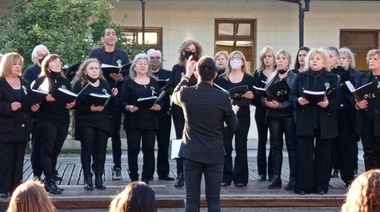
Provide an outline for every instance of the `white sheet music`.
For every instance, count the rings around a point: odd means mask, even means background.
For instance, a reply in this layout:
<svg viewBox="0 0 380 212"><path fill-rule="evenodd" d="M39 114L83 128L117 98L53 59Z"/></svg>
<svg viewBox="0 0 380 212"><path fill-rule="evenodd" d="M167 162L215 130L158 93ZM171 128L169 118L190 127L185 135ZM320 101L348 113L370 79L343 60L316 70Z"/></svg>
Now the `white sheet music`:
<svg viewBox="0 0 380 212"><path fill-rule="evenodd" d="M179 158L179 153L182 141L182 139L177 139L175 140L171 140L170 153L171 159L174 159Z"/></svg>

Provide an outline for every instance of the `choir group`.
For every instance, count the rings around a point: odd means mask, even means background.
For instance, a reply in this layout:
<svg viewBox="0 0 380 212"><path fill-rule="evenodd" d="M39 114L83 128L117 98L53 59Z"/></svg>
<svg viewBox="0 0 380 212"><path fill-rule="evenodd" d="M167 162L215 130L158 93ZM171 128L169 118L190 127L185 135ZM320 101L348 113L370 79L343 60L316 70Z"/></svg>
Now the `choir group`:
<svg viewBox="0 0 380 212"><path fill-rule="evenodd" d="M34 177L40 179L44 175L44 189L53 194L61 194L64 190L58 187L56 182L62 180L56 169L57 159L67 135L70 122L70 111L74 111L75 129L75 138L81 142L80 158L83 169L84 189L89 190L106 189L103 179L108 137L112 139L113 168L112 180L123 179L122 170L120 128L123 114L128 147L128 174L131 181L143 181L148 185L156 170L160 180L175 181L174 187L185 186L183 158L177 158L177 179L170 177L168 153L172 118L177 139L182 139L186 115L180 106L170 103L170 96L177 85L186 75L186 67L189 57L196 61L202 57L202 47L195 40L186 40L179 49L178 60L171 72L161 68L162 60L161 51L153 49L135 56L130 64L127 52L116 47L117 36L114 29L106 28L102 36L103 46L92 50L88 58L79 65L71 82L64 73L61 56L52 53L43 45L36 46L32 53L33 65L22 72L23 57L17 53L7 53L2 56L0 67L0 162L0 198L8 198L22 181L25 149L31 133L32 149L31 159ZM248 133L250 126L250 107L254 105L258 139L257 164L259 181L270 181L268 189L282 189L281 173L282 169L284 138L287 152L290 174L285 190L291 190L300 195L314 193L327 194L330 177L336 177L339 169L341 178L349 186L357 174L357 143L360 139L363 145L365 170L380 169L380 103L378 83L380 79L380 49L369 50L367 56L369 71L361 72L355 69L355 59L353 53L347 48L310 49L306 47L299 48L293 67L291 61L291 54L285 50L275 51L273 47L265 46L260 53L257 70L251 75L244 53L240 51L227 52L222 51L215 54L215 64L219 75L214 81L214 87L229 93L233 105L240 106L237 115L240 124L235 132L225 129L223 133L224 151L222 186L246 187L249 181L247 151ZM26 109L24 98L35 93L45 93L43 100L30 104ZM140 148L143 153L143 165L139 175L138 158ZM197 81L195 75L188 79L188 86L196 85ZM116 67L115 72L105 72L104 65ZM157 161L154 154L155 140L159 143ZM269 135L270 149L267 156L266 146ZM130 69L125 72L121 71L126 63ZM233 159L232 150L237 154Z"/></svg>

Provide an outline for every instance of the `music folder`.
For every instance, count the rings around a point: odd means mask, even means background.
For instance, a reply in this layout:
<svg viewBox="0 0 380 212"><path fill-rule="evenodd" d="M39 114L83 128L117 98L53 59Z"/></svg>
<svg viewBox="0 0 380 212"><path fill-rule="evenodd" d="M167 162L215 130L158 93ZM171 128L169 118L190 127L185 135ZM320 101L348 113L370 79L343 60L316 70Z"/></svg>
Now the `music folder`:
<svg viewBox="0 0 380 212"><path fill-rule="evenodd" d="M137 99L136 106L137 107L140 109L148 109L152 107L155 103L157 99L157 96L149 96L151 97L146 97Z"/></svg>
<svg viewBox="0 0 380 212"><path fill-rule="evenodd" d="M319 102L324 100L325 95L325 91L314 91L306 90L307 89L303 90L303 92L302 97L308 100L309 102L309 103L313 104L317 104Z"/></svg>
<svg viewBox="0 0 380 212"><path fill-rule="evenodd" d="M165 79L158 79L157 81L159 89L160 88L161 88L167 85L167 84L169 80L169 78Z"/></svg>
<svg viewBox="0 0 380 212"><path fill-rule="evenodd" d="M55 101L61 105L66 105L68 103L72 102L77 98L77 94L74 93L66 89L60 88L57 89L57 90L52 93L52 95L55 99Z"/></svg>
<svg viewBox="0 0 380 212"><path fill-rule="evenodd" d="M160 103L164 98L167 92L164 90L162 90L155 101L156 104Z"/></svg>
<svg viewBox="0 0 380 212"><path fill-rule="evenodd" d="M356 100L360 101L364 99L372 99L376 98L379 82L373 81L361 86L360 87L355 89L351 82L349 81L345 81L345 83L347 87L352 94Z"/></svg>
<svg viewBox="0 0 380 212"><path fill-rule="evenodd" d="M265 98L269 101L273 100L273 99L279 102L283 102L288 100L288 96L290 92L290 88L286 80L281 80L273 84L271 84L267 89L254 86L253 87L258 95Z"/></svg>
<svg viewBox="0 0 380 212"><path fill-rule="evenodd" d="M131 65L131 63L130 63L119 66L117 66L106 64L101 64L101 68L103 73L103 75L106 79L108 81L113 81L113 80L109 75L112 73L116 73L114 74L121 73L123 75L125 75L129 73L129 69Z"/></svg>
<svg viewBox="0 0 380 212"><path fill-rule="evenodd" d="M229 93L231 98L234 99L240 99L244 98L243 95L249 90L247 85L239 85L241 86L237 86L232 88L228 90Z"/></svg>
<svg viewBox="0 0 380 212"><path fill-rule="evenodd" d="M48 94L48 92L33 89L29 92L28 92L21 102L21 106L20 110L22 111L29 112L31 109L32 105L39 103L45 100L45 98Z"/></svg>
<svg viewBox="0 0 380 212"><path fill-rule="evenodd" d="M91 93L89 94L84 96L81 102L81 104L88 106L94 105L95 106L103 106L107 104L111 96L112 95L106 94L101 94Z"/></svg>

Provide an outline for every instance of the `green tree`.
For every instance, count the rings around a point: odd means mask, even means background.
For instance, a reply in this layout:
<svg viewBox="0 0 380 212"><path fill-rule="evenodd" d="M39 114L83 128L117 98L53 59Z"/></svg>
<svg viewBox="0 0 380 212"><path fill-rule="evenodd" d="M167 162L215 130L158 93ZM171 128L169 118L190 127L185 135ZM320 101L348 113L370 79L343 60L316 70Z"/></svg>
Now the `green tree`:
<svg viewBox="0 0 380 212"><path fill-rule="evenodd" d="M125 50L132 48L136 48L135 41L127 40L121 32L121 26L115 24L111 22L110 13L113 9L113 5L106 0L12 0L12 4L0 17L0 51L3 52L15 51L23 55L25 62L25 66L32 64L30 57L32 51L35 46L39 44L43 44L47 46L50 52L59 54L62 57L64 64L74 64L86 58L92 48L101 45L100 41L101 33L105 28L110 26L114 27L119 34L120 40L117 45L121 48ZM128 52L135 52L130 50Z"/></svg>

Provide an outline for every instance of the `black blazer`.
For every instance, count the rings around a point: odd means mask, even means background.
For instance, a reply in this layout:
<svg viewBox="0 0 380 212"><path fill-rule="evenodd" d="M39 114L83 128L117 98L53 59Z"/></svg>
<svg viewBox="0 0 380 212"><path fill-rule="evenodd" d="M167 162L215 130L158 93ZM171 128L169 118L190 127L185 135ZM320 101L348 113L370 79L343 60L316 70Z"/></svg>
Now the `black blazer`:
<svg viewBox="0 0 380 212"><path fill-rule="evenodd" d="M0 77L0 142L25 142L30 140L31 124L31 117L32 111L28 112L14 111L11 110L11 102L21 102L25 96L27 92L30 92L30 86L28 82L20 78L21 83L23 92L21 92L21 100L18 96L15 90L6 82L5 78Z"/></svg>
<svg viewBox="0 0 380 212"><path fill-rule="evenodd" d="M374 106L373 117L371 117L373 120L374 132L374 136L380 136L380 93L378 90L376 94L376 99L371 103L369 104L375 104ZM365 110L358 110L356 114L356 125L355 129L357 134L360 135L362 134L362 129L364 118L367 114L365 113L369 113ZM359 87L366 84L370 82L372 75L372 71L367 71L369 72L362 73L360 76L356 87Z"/></svg>
<svg viewBox="0 0 380 212"><path fill-rule="evenodd" d="M302 96L304 89L315 91L322 91L326 89L324 85L327 82L329 82L331 86L338 86L338 76L335 74L324 70L320 70L320 75L316 77L312 77L313 71L311 70L307 71L298 73L290 92L289 99L292 103L296 113L296 132L297 136L318 136L314 135L314 131L315 127L320 129L321 139L332 139L338 136L337 128L337 124L336 105L338 101L338 92L334 92L328 96L329 104L326 108L321 108L320 106L311 104L301 105L298 102L298 98Z"/></svg>
<svg viewBox="0 0 380 212"><path fill-rule="evenodd" d="M199 83L195 86L190 87L186 86L188 84L187 80L182 80L175 89L173 93L173 102L183 108L185 119L185 124L179 156L191 160L209 164L224 164L224 153L223 132L224 124L233 131L237 130L238 124L238 120L232 109L231 103L228 94L214 88L211 84L204 82Z"/></svg>

